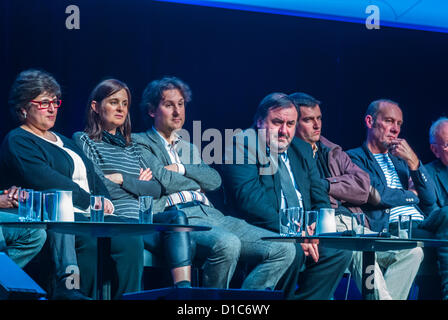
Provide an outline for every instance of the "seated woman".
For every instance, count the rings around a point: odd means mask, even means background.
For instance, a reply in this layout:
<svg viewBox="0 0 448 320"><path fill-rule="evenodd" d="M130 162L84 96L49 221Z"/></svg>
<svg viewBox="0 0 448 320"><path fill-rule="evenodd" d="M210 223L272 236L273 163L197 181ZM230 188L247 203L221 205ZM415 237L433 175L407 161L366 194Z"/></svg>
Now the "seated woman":
<svg viewBox="0 0 448 320"><path fill-rule="evenodd" d="M0 152L0 189L15 184L36 190L44 190L55 189L72 191L72 196L76 221L88 221L90 194L109 196L107 189L94 171L93 164L71 140L51 130L55 124L58 112L61 105L61 93L60 86L52 76L46 72L38 70L26 70L19 74L12 87L9 102L14 114L22 124L8 133L3 142ZM70 275L67 270L73 270L73 265L78 265L80 272L80 291L94 298L96 279L96 242L87 236L76 236L76 244L73 235L48 232L56 275L55 288L50 298L59 299L82 298L81 292L73 296L74 290L67 290L65 281ZM112 298L117 298L126 292L134 292L140 290L141 279L143 268L143 242L141 237L117 237L111 239L111 257L115 262L113 270L117 275L112 285ZM108 200L105 206L105 221L121 221L120 218L112 216L113 204Z"/></svg>
<svg viewBox="0 0 448 320"><path fill-rule="evenodd" d="M139 217L139 206L138 197L145 195L159 197L161 193L161 186L157 181L153 180L151 170L144 165L137 147L131 140L131 126L129 109L131 104L131 95L127 85L118 80L109 79L99 83L91 93L87 107L87 126L84 133L79 132L74 134L73 139L89 158L97 165L97 169L102 171L97 173L102 178L110 194L117 215L131 219L136 222ZM189 233L183 232L164 232L162 233L153 233L143 237L145 248L154 253L163 253L170 268L174 284L178 287L191 287L191 254ZM153 221L157 223L180 224L188 224L186 217L181 211L172 210L153 215Z"/></svg>

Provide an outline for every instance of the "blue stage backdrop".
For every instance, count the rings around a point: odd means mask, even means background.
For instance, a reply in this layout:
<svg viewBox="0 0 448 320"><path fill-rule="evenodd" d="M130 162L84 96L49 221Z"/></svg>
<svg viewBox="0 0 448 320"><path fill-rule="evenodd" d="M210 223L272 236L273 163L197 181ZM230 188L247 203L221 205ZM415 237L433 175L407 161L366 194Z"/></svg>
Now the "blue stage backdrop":
<svg viewBox="0 0 448 320"><path fill-rule="evenodd" d="M193 100L187 108L186 129L192 129L192 120L201 120L202 131L209 128L225 129L245 128L251 125L255 109L264 96L274 91L289 93L300 91L306 92L323 101L324 125L323 134L346 149L358 146L364 139L363 115L368 104L374 99L385 97L400 102L405 116L402 136L406 137L425 163L433 158L428 145L428 130L432 122L442 115L447 115L446 88L448 45L448 33L381 26L379 30L368 30L364 24L232 9L144 0L105 0L101 1L81 0L1 0L0 5L0 64L1 76L0 97L2 109L0 138L16 125L10 119L7 103L9 89L16 75L26 68L42 68L52 73L63 87L63 99L55 130L68 136L84 128L84 114L89 93L101 79L115 77L127 83L133 93L132 110L133 131L145 131L145 124L138 109L143 89L149 81L167 75L175 75L189 83L193 91ZM67 29L66 22L71 22L71 11L65 12L71 4L79 9L79 29Z"/></svg>

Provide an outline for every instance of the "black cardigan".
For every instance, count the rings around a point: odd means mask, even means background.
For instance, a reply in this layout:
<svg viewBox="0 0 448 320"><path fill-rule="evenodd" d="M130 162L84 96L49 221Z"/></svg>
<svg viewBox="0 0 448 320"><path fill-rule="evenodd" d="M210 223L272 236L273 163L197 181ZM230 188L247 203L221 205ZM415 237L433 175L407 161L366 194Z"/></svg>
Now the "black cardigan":
<svg viewBox="0 0 448 320"><path fill-rule="evenodd" d="M73 205L78 208L85 210L89 207L90 199L90 195L80 187L71 179L74 171L74 162L67 152L64 151L59 147L50 143L19 127L9 132L2 144L0 151L0 188L6 189L13 185L36 190L67 190L72 191ZM93 165L91 162L76 145L73 141L59 134L57 134L61 139L65 147L70 149L77 153L84 162L87 172L88 183L91 194L110 196L104 184L94 171Z"/></svg>

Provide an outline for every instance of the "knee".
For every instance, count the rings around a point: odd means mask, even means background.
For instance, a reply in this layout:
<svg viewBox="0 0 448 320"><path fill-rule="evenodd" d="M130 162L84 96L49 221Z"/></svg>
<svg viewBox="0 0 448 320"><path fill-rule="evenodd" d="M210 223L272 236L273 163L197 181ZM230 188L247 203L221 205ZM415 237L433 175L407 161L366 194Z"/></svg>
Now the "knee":
<svg viewBox="0 0 448 320"><path fill-rule="evenodd" d="M184 225L188 224L188 220L187 217L183 211L177 211L177 213L173 219L175 224L184 224Z"/></svg>
<svg viewBox="0 0 448 320"><path fill-rule="evenodd" d="M417 263L419 264L423 261L424 257L424 253L422 248L418 247L417 247L410 250L411 253L410 254L412 258L413 261L417 264Z"/></svg>
<svg viewBox="0 0 448 320"><path fill-rule="evenodd" d="M241 249L241 243L240 239L236 236L232 234L227 235L222 237L214 243L212 250L213 254L221 257L227 260L238 260L240 255Z"/></svg>
<svg viewBox="0 0 448 320"><path fill-rule="evenodd" d="M43 247L45 243L47 238L47 234L45 231L45 230L40 229L36 229L32 237L34 243L36 243L36 247L42 248Z"/></svg>
<svg viewBox="0 0 448 320"><path fill-rule="evenodd" d="M163 213L165 215L168 217L168 222L171 224L181 224L185 225L188 224L188 219L184 212L179 210L171 210Z"/></svg>
<svg viewBox="0 0 448 320"><path fill-rule="evenodd" d="M296 254L296 246L292 243L290 243L274 242L275 245L271 247L269 254L270 257L280 257L285 263L289 265L292 264L295 258Z"/></svg>

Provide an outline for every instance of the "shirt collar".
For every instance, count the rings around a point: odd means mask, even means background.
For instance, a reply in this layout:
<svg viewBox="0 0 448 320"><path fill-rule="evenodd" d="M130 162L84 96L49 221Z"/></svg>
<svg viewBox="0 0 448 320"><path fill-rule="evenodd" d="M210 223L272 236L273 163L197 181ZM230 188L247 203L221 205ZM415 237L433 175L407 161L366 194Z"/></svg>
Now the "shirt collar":
<svg viewBox="0 0 448 320"><path fill-rule="evenodd" d="M312 146L313 154L313 158L315 158L318 151L318 147L316 142L315 144L310 145Z"/></svg>
<svg viewBox="0 0 448 320"><path fill-rule="evenodd" d="M153 125L152 129L160 138L162 141L162 142L166 148L173 147L179 143L181 136L174 132L174 137L175 137L172 143L173 144L168 143L168 142L157 130Z"/></svg>

